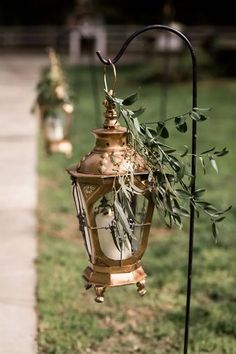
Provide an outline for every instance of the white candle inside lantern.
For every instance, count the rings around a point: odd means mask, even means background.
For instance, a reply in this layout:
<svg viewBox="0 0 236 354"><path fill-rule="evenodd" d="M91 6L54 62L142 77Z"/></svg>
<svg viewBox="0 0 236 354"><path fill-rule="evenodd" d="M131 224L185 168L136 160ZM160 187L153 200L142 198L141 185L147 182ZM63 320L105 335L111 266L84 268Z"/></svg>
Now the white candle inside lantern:
<svg viewBox="0 0 236 354"><path fill-rule="evenodd" d="M121 250L118 249L114 242L110 229L104 229L105 227L109 227L114 219L114 212L110 209L112 208L108 208L105 213L100 213L96 215L96 223L98 228L98 235L100 246L102 251L107 257L111 259L116 260L126 259L132 256L132 253L131 246L128 239L126 243L123 242L121 246ZM123 237L125 235L119 235Z"/></svg>
<svg viewBox="0 0 236 354"><path fill-rule="evenodd" d="M47 117L45 121L45 126L46 136L49 141L56 142L63 140L64 137L63 120L61 116L57 116L59 117Z"/></svg>

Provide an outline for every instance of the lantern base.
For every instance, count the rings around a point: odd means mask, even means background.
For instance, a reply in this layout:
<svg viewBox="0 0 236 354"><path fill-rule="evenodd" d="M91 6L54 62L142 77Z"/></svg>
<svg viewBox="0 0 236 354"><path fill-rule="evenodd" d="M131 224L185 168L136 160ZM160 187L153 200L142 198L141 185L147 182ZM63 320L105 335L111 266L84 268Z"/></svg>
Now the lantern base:
<svg viewBox="0 0 236 354"><path fill-rule="evenodd" d="M146 274L143 269L141 265L140 265L135 269L131 271L126 271L121 268L123 267L104 267L92 265L86 268L84 272L83 277L85 281L85 288L88 289L93 286L95 290L96 296L95 301L100 303L104 301L104 293L107 287L111 287L127 285L136 284L138 293L142 296L146 294L145 283Z"/></svg>
<svg viewBox="0 0 236 354"><path fill-rule="evenodd" d="M132 267L128 266L118 267L105 267L93 265L87 267L84 272L83 277L87 283L87 284L101 286L110 287L126 285L138 283L146 278L146 274L143 269L140 263L137 265Z"/></svg>
<svg viewBox="0 0 236 354"><path fill-rule="evenodd" d="M68 159L72 157L72 145L70 141L63 139L65 140L59 141L47 141L46 144L46 149L48 153L48 154L55 153L64 153Z"/></svg>

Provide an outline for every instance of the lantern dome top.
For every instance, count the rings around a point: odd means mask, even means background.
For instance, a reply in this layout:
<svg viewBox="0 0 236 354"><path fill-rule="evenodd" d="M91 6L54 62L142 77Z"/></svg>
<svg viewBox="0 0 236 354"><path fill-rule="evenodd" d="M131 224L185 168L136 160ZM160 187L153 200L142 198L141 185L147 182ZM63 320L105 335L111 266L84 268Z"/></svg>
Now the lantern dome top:
<svg viewBox="0 0 236 354"><path fill-rule="evenodd" d="M92 176L109 177L115 176L121 174L131 173L136 174L147 174L149 171L148 165L144 160L127 142L128 133L125 127L120 126L115 108L115 105L107 100L105 99L103 103L107 111L104 113L105 119L103 128L93 129L92 131L96 139L95 147L92 151L84 156L78 164L68 171L71 175L76 176L84 174Z"/></svg>
<svg viewBox="0 0 236 354"><path fill-rule="evenodd" d="M111 129L94 129L93 132L96 137L96 144L93 150L81 160L77 167L77 172L85 174L96 175L113 176L119 174L124 174L130 172L137 174L148 172L148 167L142 157L133 149L127 144L127 130L123 126Z"/></svg>

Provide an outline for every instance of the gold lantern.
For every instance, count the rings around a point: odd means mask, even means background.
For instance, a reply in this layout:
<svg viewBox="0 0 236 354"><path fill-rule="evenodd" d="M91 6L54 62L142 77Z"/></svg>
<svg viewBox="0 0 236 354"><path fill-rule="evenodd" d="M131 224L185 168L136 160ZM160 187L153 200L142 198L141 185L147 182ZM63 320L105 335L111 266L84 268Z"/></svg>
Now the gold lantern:
<svg viewBox="0 0 236 354"><path fill-rule="evenodd" d="M38 111L44 135L46 151L49 153L60 152L64 153L67 157L71 157L72 153L72 145L69 138L72 119L72 115L74 108L69 96L68 89L62 70L60 62L54 50L49 48L50 70L48 74L42 78L38 85L38 94L35 105Z"/></svg>
<svg viewBox="0 0 236 354"><path fill-rule="evenodd" d="M94 149L80 160L78 164L68 169L72 182L72 190L81 232L89 259L89 263L83 274L86 290L93 286L96 294L95 301L104 302L104 292L107 287L112 287L132 284L136 284L140 295L146 294L145 283L146 275L141 264L141 259L147 246L148 239L154 207L148 187L148 181L149 169L144 160L127 142L128 134L127 129L119 125L115 105L106 99L104 103L106 110L104 114L105 120L103 127L92 131L96 139L96 143ZM108 93L113 96L113 89Z"/></svg>

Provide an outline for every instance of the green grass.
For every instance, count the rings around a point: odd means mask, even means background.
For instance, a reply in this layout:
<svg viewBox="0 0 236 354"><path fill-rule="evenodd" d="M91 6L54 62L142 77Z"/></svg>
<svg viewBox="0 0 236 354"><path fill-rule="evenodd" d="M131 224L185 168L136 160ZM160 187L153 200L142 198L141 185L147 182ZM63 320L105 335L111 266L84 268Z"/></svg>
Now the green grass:
<svg viewBox="0 0 236 354"><path fill-rule="evenodd" d="M73 128L74 157L68 161L61 155L46 156L40 141L38 170L39 174L39 205L38 209L39 225L38 292L39 331L38 335L39 353L68 354L82 353L105 354L121 353L164 354L180 354L183 350L184 319L186 278L186 267L188 244L187 225L182 232L175 230L171 232L164 229L153 227L148 248L143 259L143 265L148 275L147 283L148 293L143 299L139 297L134 286L111 289L107 290L104 304L95 304L93 291L84 291L81 275L88 261L80 237L70 190L70 181L64 169L79 160L93 145L93 138L88 131L96 125L95 120L90 78L86 68L74 68L69 71L73 86L78 97ZM203 176L200 165L197 186L205 186L208 191L208 199L223 208L232 203L234 207L221 227L218 245L213 242L209 223L205 218L196 221L196 227L194 251L194 264L189 353L194 354L236 354L236 282L235 271L236 239L234 234L236 210L234 201L236 169L235 152L235 108L236 86L234 81L210 80L199 83L199 106L213 107L209 120L199 125L198 137L199 141L199 152L212 145L222 148L226 145L232 152L219 162L220 172L219 176L209 167L207 175ZM168 117L190 110L191 98L191 87L188 83L180 85L176 84L169 88L169 98ZM141 86L141 102L148 108L144 118L146 122L159 119L160 86L155 83ZM137 66L118 69L118 83L117 96L123 97L135 91L140 85L134 79L138 70ZM174 132L173 144L180 147L189 142L189 137ZM102 84L102 68L99 74ZM101 85L100 98L103 99Z"/></svg>

